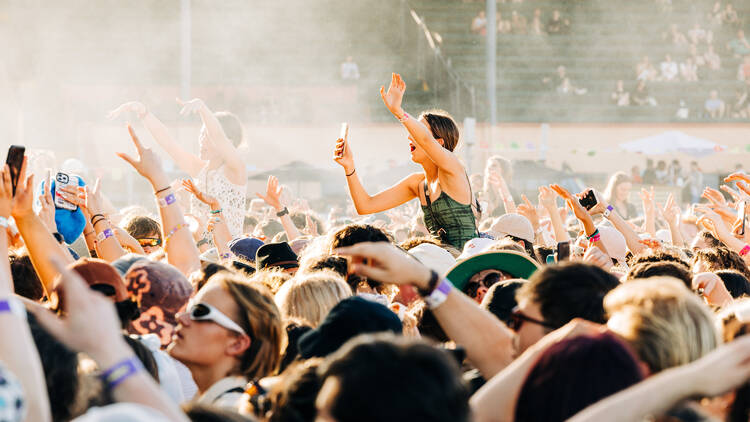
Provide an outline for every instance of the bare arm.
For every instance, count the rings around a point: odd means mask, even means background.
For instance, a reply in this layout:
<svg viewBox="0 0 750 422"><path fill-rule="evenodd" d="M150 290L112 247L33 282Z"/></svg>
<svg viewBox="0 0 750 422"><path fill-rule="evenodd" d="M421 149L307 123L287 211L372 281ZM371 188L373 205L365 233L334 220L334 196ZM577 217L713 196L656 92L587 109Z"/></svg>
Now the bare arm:
<svg viewBox="0 0 750 422"><path fill-rule="evenodd" d="M202 202L208 205L211 210L208 224L209 230L212 234L213 240L220 257L230 252L228 244L232 239L230 232L222 214L222 210L218 201L215 197L210 196L199 190L191 180L185 179L182 183L184 188Z"/></svg>
<svg viewBox="0 0 750 422"><path fill-rule="evenodd" d="M548 186L540 186L538 199L550 216L551 226L552 224L556 242L565 242L570 240L569 235L563 224L562 219L558 211L555 199L556 197L555 193Z"/></svg>
<svg viewBox="0 0 750 422"><path fill-rule="evenodd" d="M487 379L492 377L512 362L514 334L493 315L481 308L472 300L456 289L451 289L443 303L432 310L436 318L449 337L466 349L468 357ZM416 260L384 241L373 243L360 243L353 246L336 250L336 254L352 257L355 263L350 267L350 271L374 280L382 280L401 285L410 284L422 289L427 289L431 276L430 270ZM370 264L363 263L366 258Z"/></svg>
<svg viewBox="0 0 750 422"><path fill-rule="evenodd" d="M88 185L85 190L86 194L86 208L92 216L100 216L94 218L92 222L97 237L96 248L98 257L108 262L112 262L121 257L127 253L121 245L114 232L113 226L107 217L103 217L102 195L100 189L100 181L98 178L92 190Z"/></svg>
<svg viewBox="0 0 750 422"><path fill-rule="evenodd" d="M589 422L606 420L613 422L643 420L652 415L658 416L669 410L682 400L696 395L711 397L724 393L745 383L750 377L750 337L744 336L730 343L720 346L712 352L695 362L663 371L637 384L604 399L584 409L569 420L573 422Z"/></svg>
<svg viewBox="0 0 750 422"><path fill-rule="evenodd" d="M625 238L628 249L634 254L636 254L648 248L646 246L640 243L640 238L636 232L632 228L617 212L614 207L609 215L608 219L612 224ZM598 192L595 192L597 200L597 204L590 210L592 214L600 214L607 210L609 204L606 203Z"/></svg>
<svg viewBox="0 0 750 422"><path fill-rule="evenodd" d="M0 312L0 338L5 340L0 350L0 360L19 380L22 386L28 412L25 420L45 422L51 421L51 411L45 383L45 379L39 356L28 325L24 319L9 312ZM13 199L12 186L9 168L6 164L0 173L0 216L6 221L10 217ZM7 258L2 258L0 262L0 300L13 300L13 281L9 262ZM0 237L0 257L8 257L8 240L4 233ZM19 188L23 179L19 179Z"/></svg>
<svg viewBox="0 0 750 422"><path fill-rule="evenodd" d="M267 188L265 196L260 193L255 193L258 197L264 200L267 204L275 209L277 214L283 211L286 207L281 201L281 196L284 188L278 183L278 179L274 176L269 176L267 183ZM280 217L280 221L287 235L288 241L291 241L301 236L301 234L299 230L293 222L288 212Z"/></svg>
<svg viewBox="0 0 750 422"><path fill-rule="evenodd" d="M170 156L180 168L192 177L196 176L205 164L198 156L186 150L174 139L165 125L157 118L140 102L132 101L121 105L108 115L112 119L117 117L124 112L132 112L136 114L149 132L157 142Z"/></svg>
<svg viewBox="0 0 750 422"><path fill-rule="evenodd" d="M349 192L357 212L360 215L371 214L391 209L403 204L417 197L416 186L425 178L421 173L415 173L410 175L403 179L393 186L371 197L364 188L356 172L356 168L354 164L353 153L347 139L338 139L336 149L334 156L334 160L343 167L346 175Z"/></svg>
<svg viewBox="0 0 750 422"><path fill-rule="evenodd" d="M247 177L246 172L246 168L242 158L233 144L227 137L219 121L214 114L201 99L195 99L185 102L178 99L178 102L183 108L180 113L184 115L191 112L197 112L206 128L206 132L214 149L220 156L231 173L228 177L236 184L244 185Z"/></svg>
<svg viewBox="0 0 750 422"><path fill-rule="evenodd" d="M54 288L54 283L58 273L56 269L49 264L48 256L54 256L59 260L65 263L73 263L72 255L63 250L44 224L33 211L33 196L34 176L25 177L26 171L26 157L21 170L11 213L28 250L31 261L41 281L47 295L51 294Z"/></svg>
<svg viewBox="0 0 750 422"><path fill-rule="evenodd" d="M389 87L387 92L382 85L380 90L381 96L386 106L394 115L402 123L418 146L423 149L429 158L443 171L451 175L461 175L464 171L463 167L455 154L444 147L433 135L429 128L417 120L408 116L401 106L406 87L405 83L399 74L394 73Z"/></svg>
<svg viewBox="0 0 750 422"><path fill-rule="evenodd" d="M672 194L670 193L664 206L665 207L657 206L662 216L667 223L669 227L672 245L678 247L684 247L685 243L680 229L681 219L681 212L679 206L676 205Z"/></svg>
<svg viewBox="0 0 750 422"><path fill-rule="evenodd" d="M175 199L168 179L162 168L161 162L156 154L150 149L143 146L138 139L132 127L128 126L129 132L138 152L137 160L123 153L117 154L129 163L144 177L149 181L153 189L157 201L162 200L167 202L158 205L162 224L162 237L164 241L164 247L168 262L173 265L186 275L200 268L200 263L198 250L186 225L181 207Z"/></svg>

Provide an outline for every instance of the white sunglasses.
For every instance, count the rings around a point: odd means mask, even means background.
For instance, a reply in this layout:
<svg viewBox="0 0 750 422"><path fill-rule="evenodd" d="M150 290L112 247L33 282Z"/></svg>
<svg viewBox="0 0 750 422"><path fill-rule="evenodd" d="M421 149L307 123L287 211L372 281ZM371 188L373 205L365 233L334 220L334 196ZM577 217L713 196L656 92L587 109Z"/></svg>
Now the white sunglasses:
<svg viewBox="0 0 750 422"><path fill-rule="evenodd" d="M213 306L203 303L197 303L188 305L188 315L191 320L196 321L211 321L231 331L247 335L244 329L231 319Z"/></svg>

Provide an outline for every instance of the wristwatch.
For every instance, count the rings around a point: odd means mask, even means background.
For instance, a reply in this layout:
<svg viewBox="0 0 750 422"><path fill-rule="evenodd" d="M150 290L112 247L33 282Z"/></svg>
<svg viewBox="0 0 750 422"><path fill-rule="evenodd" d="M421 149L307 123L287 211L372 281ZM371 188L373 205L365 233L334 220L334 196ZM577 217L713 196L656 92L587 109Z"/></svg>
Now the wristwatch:
<svg viewBox="0 0 750 422"><path fill-rule="evenodd" d="M605 218L609 218L609 217L614 209L615 208L611 205L608 205L604 212L603 211L603 215Z"/></svg>
<svg viewBox="0 0 750 422"><path fill-rule="evenodd" d="M285 208L281 211L276 213L277 218L278 217L282 217L289 214L288 208L287 207L283 207Z"/></svg>

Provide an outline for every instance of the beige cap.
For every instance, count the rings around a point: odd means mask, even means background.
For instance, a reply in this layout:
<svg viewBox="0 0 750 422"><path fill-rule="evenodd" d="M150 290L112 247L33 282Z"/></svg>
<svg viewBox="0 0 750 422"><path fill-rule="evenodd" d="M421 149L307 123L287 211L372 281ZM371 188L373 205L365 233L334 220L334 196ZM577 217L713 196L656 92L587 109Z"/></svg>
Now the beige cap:
<svg viewBox="0 0 750 422"><path fill-rule="evenodd" d="M473 238L466 242L463 250L461 254L457 259L457 261L461 261L469 258L478 254L485 252L495 241L491 239L487 238Z"/></svg>
<svg viewBox="0 0 750 422"><path fill-rule="evenodd" d="M532 226L528 219L522 215L515 213L509 213L498 218L492 225L490 230L495 234L498 239L508 235L525 240L530 243L533 243L535 239L534 231Z"/></svg>
<svg viewBox="0 0 750 422"><path fill-rule="evenodd" d="M435 271L442 276L446 274L448 270L456 264L456 259L446 250L436 245L429 243L423 243L409 250L408 253L419 260L422 264Z"/></svg>

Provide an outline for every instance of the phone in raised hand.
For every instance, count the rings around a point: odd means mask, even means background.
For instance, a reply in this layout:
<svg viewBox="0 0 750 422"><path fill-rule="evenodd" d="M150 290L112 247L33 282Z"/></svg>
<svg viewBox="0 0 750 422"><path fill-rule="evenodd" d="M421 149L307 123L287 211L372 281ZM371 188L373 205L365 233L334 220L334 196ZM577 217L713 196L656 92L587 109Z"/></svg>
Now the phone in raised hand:
<svg viewBox="0 0 750 422"><path fill-rule="evenodd" d="M20 177L20 173L23 162L25 151L25 147L17 145L11 145L8 150L6 161L6 163L9 167L12 185L12 192L14 196L15 194L17 185Z"/></svg>
<svg viewBox="0 0 750 422"><path fill-rule="evenodd" d="M588 190L583 197L579 199L579 203L587 210L591 210L596 205L598 201L597 200L595 194L593 190Z"/></svg>
<svg viewBox="0 0 750 422"><path fill-rule="evenodd" d="M337 157L341 158L342 157L344 153L344 149L346 148L346 144L348 141L349 125L345 122L341 124L339 139L343 139L344 143L340 149L335 153L337 153Z"/></svg>
<svg viewBox="0 0 750 422"><path fill-rule="evenodd" d="M62 172L58 172L55 177L56 186L55 187L56 192L60 192L65 186L72 186L77 189L79 185L79 178L75 175L70 175ZM54 200L55 207L72 211L75 211L78 207L77 205L65 199L60 195L56 194Z"/></svg>

